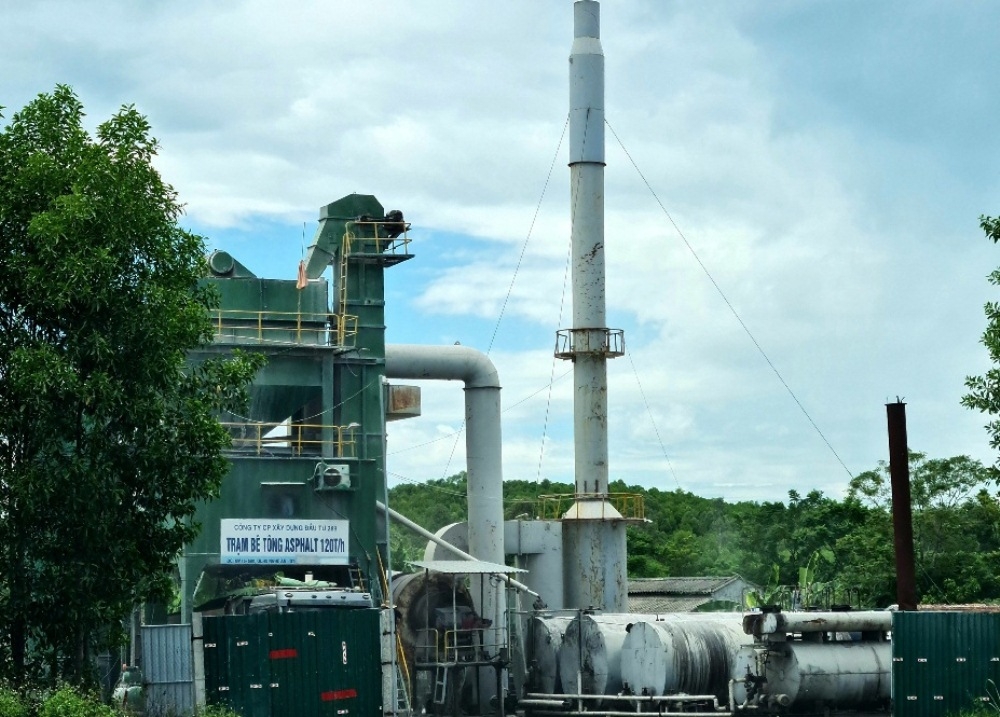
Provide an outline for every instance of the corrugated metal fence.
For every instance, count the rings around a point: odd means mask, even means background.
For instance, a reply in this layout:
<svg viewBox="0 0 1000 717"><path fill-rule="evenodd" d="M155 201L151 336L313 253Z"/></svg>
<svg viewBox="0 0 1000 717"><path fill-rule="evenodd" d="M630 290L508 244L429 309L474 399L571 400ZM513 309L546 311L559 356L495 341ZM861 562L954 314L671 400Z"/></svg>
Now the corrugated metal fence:
<svg viewBox="0 0 1000 717"><path fill-rule="evenodd" d="M382 716L382 688L379 611L375 609L330 609L281 614L265 613L243 616L208 617L204 619L205 695L207 704L227 704L245 717L308 717L324 715L358 715L373 717Z"/></svg>
<svg viewBox="0 0 1000 717"><path fill-rule="evenodd" d="M141 638L142 658L145 686L146 714L152 717L191 715L195 707L191 624L143 626Z"/></svg>
<svg viewBox="0 0 1000 717"><path fill-rule="evenodd" d="M941 612L898 612L893 615L893 687L894 717L941 717L984 703L1000 710L1000 613Z"/></svg>

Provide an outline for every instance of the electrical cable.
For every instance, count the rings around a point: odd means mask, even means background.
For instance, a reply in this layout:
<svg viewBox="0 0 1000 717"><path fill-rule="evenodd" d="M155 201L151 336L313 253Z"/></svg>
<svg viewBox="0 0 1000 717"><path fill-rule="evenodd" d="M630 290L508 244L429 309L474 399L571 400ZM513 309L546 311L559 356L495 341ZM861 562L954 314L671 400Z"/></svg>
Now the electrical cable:
<svg viewBox="0 0 1000 717"><path fill-rule="evenodd" d="M542 432L539 449L539 458L536 473L536 484L540 484L545 442L550 414L552 394L552 387L555 382L553 378L557 359L553 353L550 372L550 381L548 385L548 390L544 415ZM568 247L563 281L557 325L561 323L565 304L566 286L570 276L570 272L572 252L572 240ZM572 368L562 375L565 376L573 372Z"/></svg>
<svg viewBox="0 0 1000 717"><path fill-rule="evenodd" d="M409 446L387 453L387 456L395 455L417 449L444 440L451 438L461 433L461 428L457 431L451 432L425 442ZM502 414L526 402L543 391L551 388L551 383L543 386L507 407L502 409ZM554 379L554 382L558 382L573 372L570 369Z"/></svg>
<svg viewBox="0 0 1000 717"><path fill-rule="evenodd" d="M568 126L570 118L568 113L555 151L538 201L533 215L512 276L486 351L486 356L490 354L502 321L530 240L541 209ZM456 438L441 478L446 478L458 444L459 438L465 426L464 420L459 430L456 434ZM544 446L545 433L543 427L542 442ZM546 424L547 426L548 407L546 413ZM541 456L538 469L541 470ZM552 379L550 374L550 388L552 383ZM560 319L561 317L562 307L560 307Z"/></svg>
<svg viewBox="0 0 1000 717"><path fill-rule="evenodd" d="M649 403L647 399L641 383L639 375L631 355L632 354L628 354L630 364L642 399L661 450L666 461L669 469L674 478L677 485L678 489L682 489L671 461L665 447L659 431Z"/></svg>
<svg viewBox="0 0 1000 717"><path fill-rule="evenodd" d="M853 478L853 475L825 435L808 412L748 327L677 224L672 217L610 123L606 121L606 124L620 147L672 226L743 330L799 409L848 475Z"/></svg>
<svg viewBox="0 0 1000 717"><path fill-rule="evenodd" d="M568 114L548 171L541 193L531 220L527 234L521 248L520 254L509 285L486 352L488 356L493 345L506 309L520 268L522 264L527 247L532 235L561 148L569 122Z"/></svg>

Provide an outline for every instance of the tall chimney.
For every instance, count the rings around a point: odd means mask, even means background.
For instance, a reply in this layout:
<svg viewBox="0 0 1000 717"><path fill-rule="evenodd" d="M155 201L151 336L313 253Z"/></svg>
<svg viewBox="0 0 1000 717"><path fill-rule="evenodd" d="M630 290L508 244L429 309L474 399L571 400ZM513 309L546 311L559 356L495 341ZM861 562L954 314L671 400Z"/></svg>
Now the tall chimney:
<svg viewBox="0 0 1000 717"><path fill-rule="evenodd" d="M600 38L600 5L594 0L578 0L574 5L574 38L570 59L570 150L573 328L558 330L555 356L574 361L575 504L563 515L566 608L596 607L613 612L626 612L628 606L625 520L608 500L608 437L607 358L624 355L623 331L606 328L604 233L604 58Z"/></svg>
<svg viewBox="0 0 1000 717"><path fill-rule="evenodd" d="M897 602L899 610L912 611L917 609L914 558L908 446L905 407L905 403L897 399L896 403L886 404L887 414L893 525L896 563L897 589Z"/></svg>

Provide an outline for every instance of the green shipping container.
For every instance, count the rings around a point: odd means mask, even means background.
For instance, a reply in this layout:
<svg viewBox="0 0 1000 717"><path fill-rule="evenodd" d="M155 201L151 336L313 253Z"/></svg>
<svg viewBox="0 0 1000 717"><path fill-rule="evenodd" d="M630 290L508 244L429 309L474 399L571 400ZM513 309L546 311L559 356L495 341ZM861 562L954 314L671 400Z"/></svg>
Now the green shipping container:
<svg viewBox="0 0 1000 717"><path fill-rule="evenodd" d="M971 708L975 705L1000 708L1000 613L921 611L894 613L893 619L892 648L893 652L892 679L893 713L896 717L941 717Z"/></svg>
<svg viewBox="0 0 1000 717"><path fill-rule="evenodd" d="M379 610L375 609L327 609L286 613L264 613L242 616L206 617L204 621L204 655L207 703L228 706L246 717L375 717L382 714Z"/></svg>

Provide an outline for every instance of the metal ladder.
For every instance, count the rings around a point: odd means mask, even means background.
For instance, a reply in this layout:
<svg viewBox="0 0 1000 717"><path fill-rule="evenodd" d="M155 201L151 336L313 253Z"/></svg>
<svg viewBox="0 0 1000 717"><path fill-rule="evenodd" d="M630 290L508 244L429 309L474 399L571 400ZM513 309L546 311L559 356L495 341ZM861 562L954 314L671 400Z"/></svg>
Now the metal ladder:
<svg viewBox="0 0 1000 717"><path fill-rule="evenodd" d="M437 667L435 673L435 680L433 694L433 700L435 704L441 705L445 704L447 697L447 684L448 668L444 667Z"/></svg>
<svg viewBox="0 0 1000 717"><path fill-rule="evenodd" d="M395 673L397 700L396 698L396 706L397 714L407 715L411 715L411 707L407 688L401 667L397 660Z"/></svg>
<svg viewBox="0 0 1000 717"><path fill-rule="evenodd" d="M335 313L340 316L338 327L337 345L344 345L345 341L346 328L344 324L344 318L346 314L348 293L347 285L348 271L348 258L351 252L351 246L353 235L348 228L342 238L341 250L339 258L337 294Z"/></svg>
<svg viewBox="0 0 1000 717"><path fill-rule="evenodd" d="M366 592L364 576L359 565L355 563L349 566L349 572L352 584L351 587L358 588Z"/></svg>
<svg viewBox="0 0 1000 717"><path fill-rule="evenodd" d="M508 641L510 652L510 660L509 675L513 679L516 694L522 693L527 679L527 662L524 648L525 640L522 623L523 615L518 609L518 596L509 594L507 599Z"/></svg>

